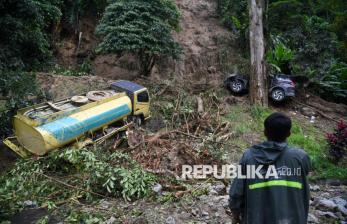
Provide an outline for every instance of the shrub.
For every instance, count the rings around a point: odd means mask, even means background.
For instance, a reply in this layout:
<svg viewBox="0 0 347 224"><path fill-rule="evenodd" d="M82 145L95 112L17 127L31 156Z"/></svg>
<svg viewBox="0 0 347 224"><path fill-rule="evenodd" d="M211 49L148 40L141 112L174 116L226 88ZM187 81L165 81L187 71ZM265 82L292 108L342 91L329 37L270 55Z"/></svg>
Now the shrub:
<svg viewBox="0 0 347 224"><path fill-rule="evenodd" d="M340 121L337 126L337 127L333 133L328 133L326 137L328 142L329 148L329 152L332 157L336 163L340 161L346 154L347 150L347 125L342 121Z"/></svg>
<svg viewBox="0 0 347 224"><path fill-rule="evenodd" d="M41 101L44 97L40 91L36 83L36 77L34 73L30 73L21 71L0 71L0 95L7 98L4 110L0 112L0 137L4 137L8 135L12 132L11 127L11 120L14 115L19 108L23 107L28 106L36 102Z"/></svg>
<svg viewBox="0 0 347 224"><path fill-rule="evenodd" d="M42 63L46 61L51 55L49 34L48 36L45 30L60 19L61 13L58 6L61 1L33 0L5 0L0 2L0 70L9 69L30 69L40 67Z"/></svg>
<svg viewBox="0 0 347 224"><path fill-rule="evenodd" d="M267 53L266 58L267 62L276 69L276 72L282 72L286 74L290 74L290 64L291 62L294 58L294 54L292 50L287 47L281 42L276 42L274 48Z"/></svg>
<svg viewBox="0 0 347 224"><path fill-rule="evenodd" d="M67 200L77 197L92 202L96 199L103 198L99 195L110 197L122 197L126 200L134 199L148 196L151 192L151 188L156 180L155 176L146 172L134 161L126 154L117 152L112 153L99 148L91 148L78 150L70 148L64 150L52 152L49 156L39 159L21 160L15 164L15 168L8 173L0 178L0 220L2 215L7 216L12 214L23 208L23 201L28 200L35 201L39 206L47 204L51 207L63 200Z"/></svg>
<svg viewBox="0 0 347 224"><path fill-rule="evenodd" d="M329 69L321 80L315 82L315 88L316 92L320 94L325 99L334 101L339 102L346 102L347 96L347 65L346 63L338 62L333 62Z"/></svg>

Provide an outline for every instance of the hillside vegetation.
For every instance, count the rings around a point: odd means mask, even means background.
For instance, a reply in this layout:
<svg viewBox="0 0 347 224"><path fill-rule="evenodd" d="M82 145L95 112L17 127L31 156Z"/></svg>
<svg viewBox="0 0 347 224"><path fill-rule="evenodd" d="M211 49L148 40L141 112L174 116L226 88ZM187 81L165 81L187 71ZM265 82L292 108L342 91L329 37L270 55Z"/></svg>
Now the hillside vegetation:
<svg viewBox="0 0 347 224"><path fill-rule="evenodd" d="M270 104L269 108L251 106L247 95L232 96L222 84L226 74L233 73L250 74L247 0L2 0L0 6L0 139L13 135L11 120L18 109L36 103L70 97L81 93L106 87L113 79L126 79L135 81L147 87L151 97L151 118L140 128L130 129L99 145L75 149L72 144L44 156L25 159L17 158L1 145L0 162L0 223L8 221L44 223L226 223L230 221L227 205L229 180L210 178L202 181L196 180L183 181L178 178L182 165L237 163L245 149L264 140L263 129L264 119L273 112L280 111L290 116L293 121L292 135L288 140L289 144L305 150L310 156L312 164L311 182L320 186L322 190L313 193L314 200L326 192L331 197L345 194L347 174L346 126L342 121L347 119L347 6L344 0L268 0L265 14L266 60L269 75L280 73L303 76L311 79L308 86L298 86L297 98L282 104ZM334 223L347 219L346 215L341 214L338 218L321 215L320 223ZM9 155L10 159L2 164L2 155ZM335 183L333 187L324 183Z"/></svg>

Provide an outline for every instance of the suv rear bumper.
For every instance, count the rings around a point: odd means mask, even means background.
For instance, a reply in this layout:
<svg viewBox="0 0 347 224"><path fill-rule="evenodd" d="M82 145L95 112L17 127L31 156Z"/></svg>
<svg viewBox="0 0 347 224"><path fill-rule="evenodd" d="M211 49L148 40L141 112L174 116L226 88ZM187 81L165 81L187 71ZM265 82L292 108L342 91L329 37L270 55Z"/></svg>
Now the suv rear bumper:
<svg viewBox="0 0 347 224"><path fill-rule="evenodd" d="M295 88L293 87L289 87L285 89L285 93L286 97L295 97Z"/></svg>

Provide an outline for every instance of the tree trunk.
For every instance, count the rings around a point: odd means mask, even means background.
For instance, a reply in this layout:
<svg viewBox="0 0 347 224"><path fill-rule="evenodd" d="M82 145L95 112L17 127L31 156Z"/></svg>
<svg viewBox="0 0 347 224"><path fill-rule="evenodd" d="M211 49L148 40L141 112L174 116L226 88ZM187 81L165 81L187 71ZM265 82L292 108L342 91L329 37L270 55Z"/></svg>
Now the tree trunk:
<svg viewBox="0 0 347 224"><path fill-rule="evenodd" d="M257 105L267 107L268 105L268 95L266 74L264 54L265 54L264 40L263 23L263 18L264 0L249 0L250 32L250 47L251 63L250 86L250 99L252 105Z"/></svg>
<svg viewBox="0 0 347 224"><path fill-rule="evenodd" d="M149 55L145 53L142 51L141 50L139 54L140 58L140 66L141 68L139 72L140 77L141 75L146 76L150 76L150 75L155 64L155 56L153 55Z"/></svg>

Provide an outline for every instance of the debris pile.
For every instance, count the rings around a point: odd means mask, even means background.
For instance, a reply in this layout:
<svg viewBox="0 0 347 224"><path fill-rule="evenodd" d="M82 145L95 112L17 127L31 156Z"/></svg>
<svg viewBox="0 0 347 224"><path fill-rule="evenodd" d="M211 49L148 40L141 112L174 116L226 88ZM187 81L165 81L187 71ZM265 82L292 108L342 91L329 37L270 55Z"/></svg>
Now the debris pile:
<svg viewBox="0 0 347 224"><path fill-rule="evenodd" d="M127 130L127 137L129 148L134 159L140 163L144 168L149 169L158 173L162 172L176 174L180 173L182 165L187 164L215 164L219 163L221 159L218 153L221 152L225 143L232 135L229 122L220 122L220 111L216 108L216 116L212 116L213 113L208 113L204 111L202 98L197 97L197 111L189 113L180 113L180 109L175 109L171 117L171 122L172 128L169 130L162 130L155 134L148 133L146 130L139 128L132 128Z"/></svg>

